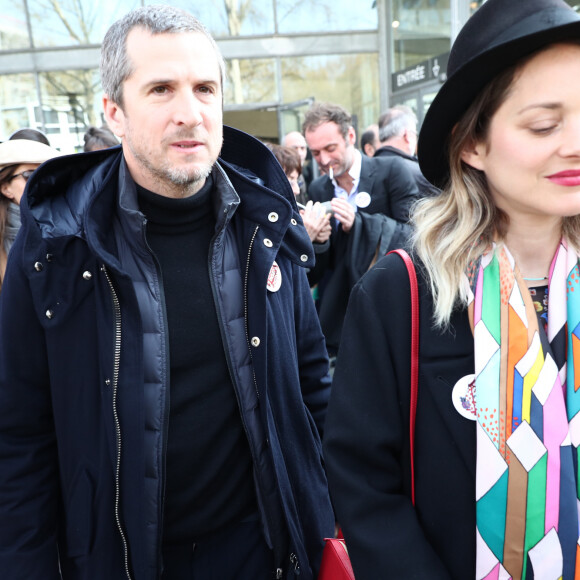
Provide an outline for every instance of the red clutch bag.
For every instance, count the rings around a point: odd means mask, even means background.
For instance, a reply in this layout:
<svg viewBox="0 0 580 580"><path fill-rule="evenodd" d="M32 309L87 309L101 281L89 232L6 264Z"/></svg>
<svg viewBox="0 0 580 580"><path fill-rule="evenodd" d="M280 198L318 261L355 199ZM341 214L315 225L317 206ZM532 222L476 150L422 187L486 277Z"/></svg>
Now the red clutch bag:
<svg viewBox="0 0 580 580"><path fill-rule="evenodd" d="M355 580L353 571L344 540L340 539L334 539L326 538L318 580Z"/></svg>

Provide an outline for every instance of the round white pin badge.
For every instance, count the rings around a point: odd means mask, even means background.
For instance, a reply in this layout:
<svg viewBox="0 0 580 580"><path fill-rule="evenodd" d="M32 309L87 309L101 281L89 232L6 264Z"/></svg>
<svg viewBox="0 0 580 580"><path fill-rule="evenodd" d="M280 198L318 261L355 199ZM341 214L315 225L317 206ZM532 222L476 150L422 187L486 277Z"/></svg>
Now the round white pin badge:
<svg viewBox="0 0 580 580"><path fill-rule="evenodd" d="M458 380L453 389L452 394L452 400L455 408L459 414L468 419L475 421L477 417L476 415L475 392L475 374L471 374L465 376Z"/></svg>
<svg viewBox="0 0 580 580"><path fill-rule="evenodd" d="M356 194L355 198L355 202L358 208L365 208L369 206L371 202L371 197L369 193L364 191Z"/></svg>

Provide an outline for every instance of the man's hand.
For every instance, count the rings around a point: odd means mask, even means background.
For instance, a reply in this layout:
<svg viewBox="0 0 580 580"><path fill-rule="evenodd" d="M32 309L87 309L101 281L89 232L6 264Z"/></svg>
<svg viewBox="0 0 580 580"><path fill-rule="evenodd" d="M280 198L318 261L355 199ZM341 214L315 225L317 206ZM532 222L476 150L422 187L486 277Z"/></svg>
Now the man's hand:
<svg viewBox="0 0 580 580"><path fill-rule="evenodd" d="M342 229L346 234L350 231L354 223L355 217L355 211L348 201L336 197L331 200L331 205L335 218L342 224Z"/></svg>
<svg viewBox="0 0 580 580"><path fill-rule="evenodd" d="M326 213L324 208L319 202L313 203L312 201L308 201L304 210L300 210L301 215L306 229L311 241L318 243L324 243L329 239L331 232L330 218L331 214L330 213Z"/></svg>

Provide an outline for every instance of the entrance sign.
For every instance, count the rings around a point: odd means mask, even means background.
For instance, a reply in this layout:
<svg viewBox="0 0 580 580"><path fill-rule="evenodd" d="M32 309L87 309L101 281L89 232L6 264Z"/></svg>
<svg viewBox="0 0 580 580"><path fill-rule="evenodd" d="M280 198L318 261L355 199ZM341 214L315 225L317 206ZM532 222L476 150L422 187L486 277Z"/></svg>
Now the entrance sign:
<svg viewBox="0 0 580 580"><path fill-rule="evenodd" d="M443 54L423 61L411 67L396 72L391 75L392 79L392 92L395 93L434 80L440 80L441 82L445 81L449 52Z"/></svg>

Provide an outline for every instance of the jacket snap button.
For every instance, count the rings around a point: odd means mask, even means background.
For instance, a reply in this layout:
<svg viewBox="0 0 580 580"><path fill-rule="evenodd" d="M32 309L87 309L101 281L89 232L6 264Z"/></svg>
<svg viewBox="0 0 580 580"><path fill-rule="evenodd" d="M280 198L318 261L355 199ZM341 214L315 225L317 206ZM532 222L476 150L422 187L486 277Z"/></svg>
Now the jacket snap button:
<svg viewBox="0 0 580 580"><path fill-rule="evenodd" d="M252 346L257 347L260 345L260 339L257 337L253 337L251 340L251 342Z"/></svg>
<svg viewBox="0 0 580 580"><path fill-rule="evenodd" d="M271 212L268 216L268 220L271 222L277 222L279 217L277 213L275 212Z"/></svg>
<svg viewBox="0 0 580 580"><path fill-rule="evenodd" d="M34 265L35 270L39 272L43 270L43 264L40 262L36 262Z"/></svg>
<svg viewBox="0 0 580 580"><path fill-rule="evenodd" d="M54 315L54 314L53 310L49 310L51 309L47 310L45 314L48 319L52 319Z"/></svg>
<svg viewBox="0 0 580 580"><path fill-rule="evenodd" d="M297 223L296 219L292 218L291 220L291 224L294 226L298 225L297 224Z"/></svg>
<svg viewBox="0 0 580 580"><path fill-rule="evenodd" d="M85 271L82 275L85 280L91 280L92 278L92 273L89 271Z"/></svg>
<svg viewBox="0 0 580 580"><path fill-rule="evenodd" d="M272 241L270 239L266 238L265 238L263 242L265 246L271 248L273 245Z"/></svg>
<svg viewBox="0 0 580 580"><path fill-rule="evenodd" d="M51 254L47 254L46 257L47 262L51 262L52 261L53 255Z"/></svg>
<svg viewBox="0 0 580 580"><path fill-rule="evenodd" d="M305 254L304 254L300 256L300 260L303 262L309 261L308 260L308 256Z"/></svg>

